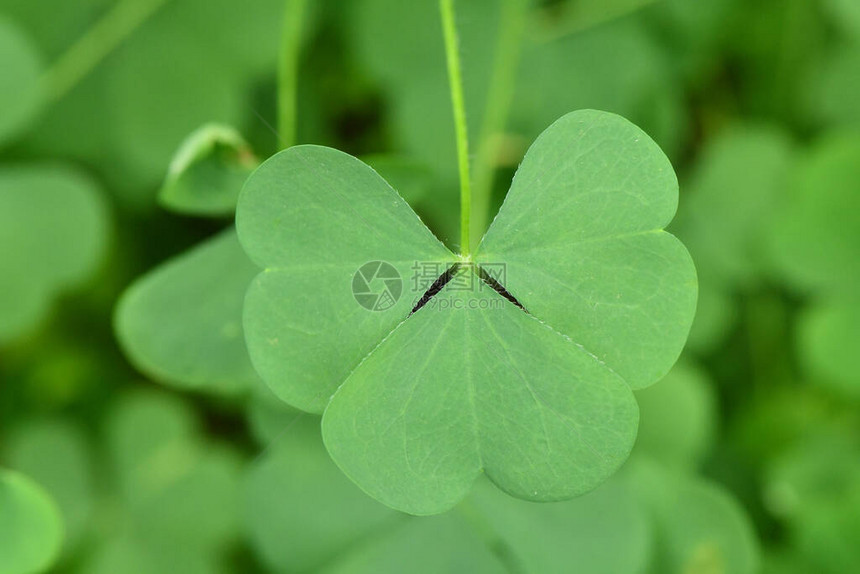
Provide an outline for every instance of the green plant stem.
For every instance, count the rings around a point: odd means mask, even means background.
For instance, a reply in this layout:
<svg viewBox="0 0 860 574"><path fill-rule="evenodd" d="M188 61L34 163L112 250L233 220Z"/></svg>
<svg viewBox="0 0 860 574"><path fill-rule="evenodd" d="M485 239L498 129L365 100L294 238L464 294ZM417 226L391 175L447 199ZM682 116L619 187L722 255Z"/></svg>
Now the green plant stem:
<svg viewBox="0 0 860 574"><path fill-rule="evenodd" d="M530 4L529 0L506 0L503 4L497 38L493 68L475 164L475 169L471 229L471 237L478 242L486 231L488 224L490 203L495 173L495 160L497 149L497 138L503 131L507 123L516 85L517 72L522 49L528 11Z"/></svg>
<svg viewBox="0 0 860 574"><path fill-rule="evenodd" d="M469 156L468 134L459 50L459 46L453 0L440 0L440 6L450 88L456 134L461 197L461 255L465 258L469 258L471 251L470 235L471 225L471 186Z"/></svg>
<svg viewBox="0 0 860 574"><path fill-rule="evenodd" d="M99 63L169 0L121 0L99 20L46 71L43 77L45 87L46 99L50 102L56 102L64 96L95 68Z"/></svg>
<svg viewBox="0 0 860 574"><path fill-rule="evenodd" d="M286 0L281 41L281 46L278 70L278 129L279 145L283 150L296 144L297 121L297 98L298 72L302 39L302 28L307 0Z"/></svg>

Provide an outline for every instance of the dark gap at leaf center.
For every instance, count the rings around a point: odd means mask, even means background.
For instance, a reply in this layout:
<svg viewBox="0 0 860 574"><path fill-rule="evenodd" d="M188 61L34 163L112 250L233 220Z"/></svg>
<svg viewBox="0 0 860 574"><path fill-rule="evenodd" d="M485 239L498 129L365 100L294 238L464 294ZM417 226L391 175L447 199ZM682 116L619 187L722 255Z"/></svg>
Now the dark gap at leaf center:
<svg viewBox="0 0 860 574"><path fill-rule="evenodd" d="M446 286L457 274L463 266L461 263L455 263L439 276L429 288L422 296L410 312L410 316L419 310L424 306ZM519 308L523 311L528 314L528 312L520 302L498 281L482 268L475 264L478 277L485 283L505 299Z"/></svg>
<svg viewBox="0 0 860 574"><path fill-rule="evenodd" d="M504 298L525 312L529 313L520 302L500 283L482 268L476 265L479 278L482 280Z"/></svg>
<svg viewBox="0 0 860 574"><path fill-rule="evenodd" d="M423 295L411 311L410 315L416 312L428 303L430 299L440 292L453 278L457 273L461 265L459 263L455 263L450 267L441 275L437 279Z"/></svg>

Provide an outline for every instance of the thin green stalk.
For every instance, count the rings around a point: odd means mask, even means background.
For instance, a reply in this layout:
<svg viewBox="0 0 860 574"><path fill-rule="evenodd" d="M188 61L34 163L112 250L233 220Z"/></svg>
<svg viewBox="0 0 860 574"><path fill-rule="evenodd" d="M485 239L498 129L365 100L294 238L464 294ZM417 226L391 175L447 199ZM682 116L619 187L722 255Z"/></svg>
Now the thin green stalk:
<svg viewBox="0 0 860 574"><path fill-rule="evenodd" d="M516 85L516 74L518 69L526 26L525 22L530 4L530 0L506 0L503 5L497 39L492 73L476 159L473 198L472 237L478 242L488 227L490 203L495 173L494 161L497 149L497 136L503 132L507 123Z"/></svg>
<svg viewBox="0 0 860 574"><path fill-rule="evenodd" d="M121 0L98 21L47 70L43 77L47 101L56 102L64 96L95 68L98 64L169 0Z"/></svg>
<svg viewBox="0 0 860 574"><path fill-rule="evenodd" d="M471 186L469 156L468 134L459 50L454 7L453 0L440 0L440 5L450 87L457 143L458 160L461 196L461 254L465 259L470 256L471 245L470 241L471 217Z"/></svg>
<svg viewBox="0 0 860 574"><path fill-rule="evenodd" d="M302 39L302 29L306 4L306 0L286 0L282 32L278 74L278 133L280 148L285 149L296 143L297 119L297 98L298 72Z"/></svg>

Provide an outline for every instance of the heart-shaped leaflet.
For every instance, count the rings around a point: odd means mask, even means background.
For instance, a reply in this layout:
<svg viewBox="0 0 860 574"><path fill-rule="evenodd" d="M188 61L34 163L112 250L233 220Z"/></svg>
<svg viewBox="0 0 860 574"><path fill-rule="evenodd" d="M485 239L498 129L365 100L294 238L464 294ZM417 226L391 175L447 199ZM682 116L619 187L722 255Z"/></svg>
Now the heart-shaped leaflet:
<svg viewBox="0 0 860 574"><path fill-rule="evenodd" d="M621 117L601 112L581 111L564 116L543 133L528 152L497 217L472 260L466 262L446 249L381 177L357 159L326 147L301 146L281 152L263 164L245 184L236 214L240 239L249 256L265 269L249 288L244 311L246 336L253 363L262 377L284 401L310 412L323 413L323 435L330 454L343 471L369 494L392 507L418 515L444 512L464 497L481 471L506 492L531 500L561 500L590 491L615 472L628 456L635 439L639 413L631 390L653 383L667 372L681 351L694 314L697 288L693 263L680 241L662 230L675 214L678 184L667 158L647 135ZM431 263L443 272L459 263L461 272L444 274L426 294L421 274ZM411 275L411 294L401 283ZM411 314L421 296L426 303Z"/></svg>

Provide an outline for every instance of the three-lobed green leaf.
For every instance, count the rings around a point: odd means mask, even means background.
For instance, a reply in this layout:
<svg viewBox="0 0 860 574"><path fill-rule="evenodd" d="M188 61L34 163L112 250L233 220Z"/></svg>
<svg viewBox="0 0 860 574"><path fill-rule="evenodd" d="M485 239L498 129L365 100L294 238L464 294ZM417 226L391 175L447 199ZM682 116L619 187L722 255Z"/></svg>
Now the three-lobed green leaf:
<svg viewBox="0 0 860 574"><path fill-rule="evenodd" d="M528 153L502 209L474 258L478 265L505 264L504 284L531 314L525 313L477 279L478 288L466 293L448 285L428 305L409 316L420 290L397 300L387 311L370 312L357 303L350 289L354 273L368 261L386 261L407 278L416 262L437 261L444 269L459 259L438 242L398 195L373 170L342 152L305 145L282 152L263 164L245 184L236 216L240 240L250 257L265 269L249 290L245 305L245 331L253 364L274 392L289 404L323 415L323 432L328 449L341 469L366 491L390 506L416 514L434 514L455 506L482 471L505 491L534 500L563 500L595 488L623 463L634 443L638 415L631 389L650 385L668 371L683 345L696 304L695 268L681 243L661 229L671 220L677 201L677 184L671 166L654 142L629 122L611 114L583 110L564 117L543 134Z"/></svg>

